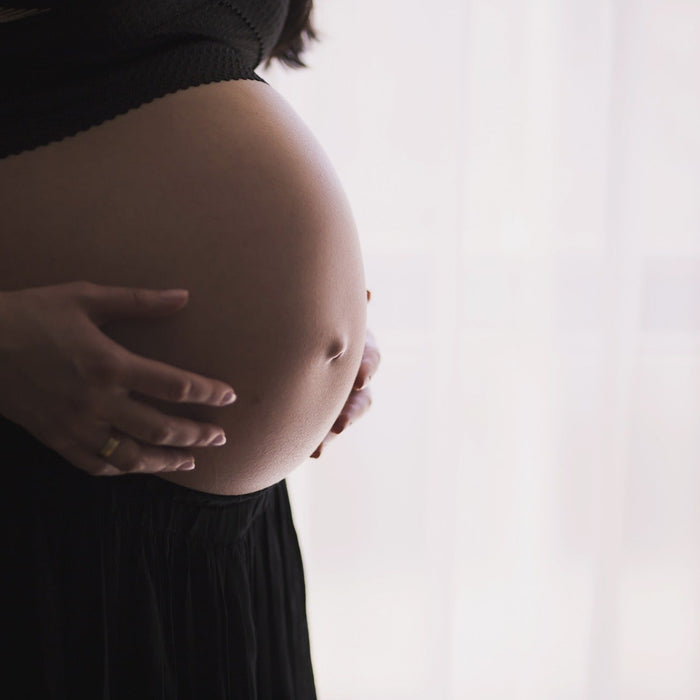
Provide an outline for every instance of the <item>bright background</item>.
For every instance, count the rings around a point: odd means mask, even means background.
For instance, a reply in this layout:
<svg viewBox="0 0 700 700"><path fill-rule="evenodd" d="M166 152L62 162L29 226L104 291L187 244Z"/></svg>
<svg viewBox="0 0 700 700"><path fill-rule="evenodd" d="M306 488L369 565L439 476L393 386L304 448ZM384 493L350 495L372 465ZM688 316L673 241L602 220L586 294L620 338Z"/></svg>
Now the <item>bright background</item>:
<svg viewBox="0 0 700 700"><path fill-rule="evenodd" d="M309 460L288 479L306 569L308 608L319 700L689 700L700 695L700 0L316 0L315 23L325 37L309 51L307 72L275 66L259 73L294 106L327 151L347 191L359 228L371 298L368 321L382 353L370 412L329 446L320 460Z"/></svg>

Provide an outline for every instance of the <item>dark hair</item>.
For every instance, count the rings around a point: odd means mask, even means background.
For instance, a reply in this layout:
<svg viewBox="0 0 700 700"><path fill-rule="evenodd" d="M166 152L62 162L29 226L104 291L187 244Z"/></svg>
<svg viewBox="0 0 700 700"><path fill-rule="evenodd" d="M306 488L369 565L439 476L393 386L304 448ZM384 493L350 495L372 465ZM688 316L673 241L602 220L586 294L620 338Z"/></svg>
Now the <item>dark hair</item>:
<svg viewBox="0 0 700 700"><path fill-rule="evenodd" d="M277 43L264 64L265 69L270 66L272 59L276 59L280 62L292 68L309 68L301 59L301 55L308 47L308 42L312 40L320 41L319 33L312 25L311 14L314 0L289 0L289 9L285 23Z"/></svg>

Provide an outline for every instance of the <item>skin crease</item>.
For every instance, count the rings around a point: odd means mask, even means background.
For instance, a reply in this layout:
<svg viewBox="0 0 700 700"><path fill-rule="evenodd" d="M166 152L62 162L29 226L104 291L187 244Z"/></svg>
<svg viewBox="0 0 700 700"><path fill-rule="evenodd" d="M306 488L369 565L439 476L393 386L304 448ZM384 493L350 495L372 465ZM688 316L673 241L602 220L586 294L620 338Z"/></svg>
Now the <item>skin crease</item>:
<svg viewBox="0 0 700 700"><path fill-rule="evenodd" d="M278 481L306 459L319 444L329 442L344 421L356 420L372 403L367 388L353 391L356 378L373 375L380 357L366 326L367 293L358 237L352 213L334 169L312 134L281 96L263 82L238 80L193 87L164 97L65 140L0 160L0 205L4 213L0 278L6 290L86 279L94 283L153 288L186 288L191 292L187 306L169 319L113 321L101 330L129 351L229 383L239 396L235 404L220 408L137 397L160 411L218 425L226 431L227 444L221 447L190 448L198 467L192 472L157 474L183 486L213 493L232 494L253 492Z"/></svg>

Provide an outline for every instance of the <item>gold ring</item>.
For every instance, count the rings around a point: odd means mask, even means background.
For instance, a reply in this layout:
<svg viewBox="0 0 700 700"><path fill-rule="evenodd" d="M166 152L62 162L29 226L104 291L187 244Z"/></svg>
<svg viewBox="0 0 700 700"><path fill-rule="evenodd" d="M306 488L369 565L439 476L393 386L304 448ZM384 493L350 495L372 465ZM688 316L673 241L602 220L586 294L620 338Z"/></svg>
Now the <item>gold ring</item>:
<svg viewBox="0 0 700 700"><path fill-rule="evenodd" d="M100 455L106 458L110 457L117 447L120 441L117 438L110 436L105 445L99 452Z"/></svg>

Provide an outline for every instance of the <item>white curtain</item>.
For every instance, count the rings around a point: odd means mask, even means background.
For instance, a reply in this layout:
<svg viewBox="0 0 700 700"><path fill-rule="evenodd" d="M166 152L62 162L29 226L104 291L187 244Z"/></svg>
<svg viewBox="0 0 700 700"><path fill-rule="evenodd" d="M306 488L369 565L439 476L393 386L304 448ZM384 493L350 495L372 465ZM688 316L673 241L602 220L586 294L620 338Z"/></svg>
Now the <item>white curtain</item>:
<svg viewBox="0 0 700 700"><path fill-rule="evenodd" d="M345 185L360 231L371 299L367 314L382 353L382 365L372 381L373 407L315 460L309 460L288 480L305 563L312 650L320 700L698 700L700 693L700 1L684 0L316 0L315 21L325 38L308 53L309 70L296 72L277 66L261 73L295 108L323 144Z"/></svg>

